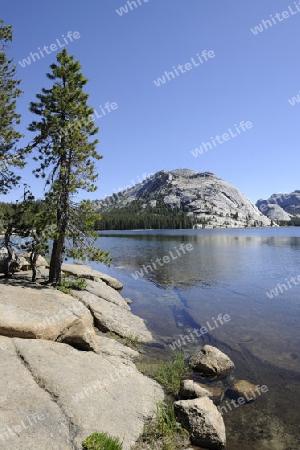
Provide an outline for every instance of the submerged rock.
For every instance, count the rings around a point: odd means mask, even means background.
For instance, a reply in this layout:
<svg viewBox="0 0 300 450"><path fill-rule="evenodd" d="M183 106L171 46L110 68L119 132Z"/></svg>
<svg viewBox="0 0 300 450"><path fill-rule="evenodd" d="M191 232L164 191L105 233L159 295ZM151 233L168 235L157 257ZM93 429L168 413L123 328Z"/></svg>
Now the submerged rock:
<svg viewBox="0 0 300 450"><path fill-rule="evenodd" d="M225 448L226 444L226 436L225 427L222 415L212 401L207 397L203 397L191 400L181 400L174 403L175 413L177 418L181 424L190 434L191 443L211 450L220 450Z"/></svg>
<svg viewBox="0 0 300 450"><path fill-rule="evenodd" d="M226 395L234 399L242 398L246 400L246 402L250 402L255 400L258 396L260 396L262 392L265 392L264 388L268 388L265 386L256 386L253 384L245 380L237 380L233 385L233 386L226 391Z"/></svg>
<svg viewBox="0 0 300 450"><path fill-rule="evenodd" d="M224 376L234 369L234 364L228 356L216 348L209 345L206 345L198 351L190 358L189 364L195 371L200 372L203 376L214 377L219 377Z"/></svg>
<svg viewBox="0 0 300 450"><path fill-rule="evenodd" d="M198 383L192 380L183 380L181 384L179 395L180 399L189 399L200 398L204 396L208 396L211 400L216 401L222 401L224 394L224 386L219 384L214 386Z"/></svg>
<svg viewBox="0 0 300 450"><path fill-rule="evenodd" d="M200 398L206 396L210 397L211 393L204 387L197 383L192 380L183 380L180 387L179 396L182 399L191 399Z"/></svg>

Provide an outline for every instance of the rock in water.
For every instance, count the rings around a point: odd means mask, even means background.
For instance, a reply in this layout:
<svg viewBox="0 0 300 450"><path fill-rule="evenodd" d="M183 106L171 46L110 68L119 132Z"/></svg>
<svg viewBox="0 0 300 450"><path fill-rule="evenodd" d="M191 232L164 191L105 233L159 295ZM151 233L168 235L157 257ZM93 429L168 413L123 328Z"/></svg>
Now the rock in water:
<svg viewBox="0 0 300 450"><path fill-rule="evenodd" d="M192 380L183 380L181 384L179 395L180 399L191 399L200 398L206 396L210 397L212 395L211 394L208 390L203 387L198 383L197 383Z"/></svg>
<svg viewBox="0 0 300 450"><path fill-rule="evenodd" d="M226 436L225 427L222 415L212 401L207 397L203 397L191 400L181 400L174 403L176 417L184 428L187 429L190 434L191 443L211 450L220 450L225 448L226 444Z"/></svg>
<svg viewBox="0 0 300 450"><path fill-rule="evenodd" d="M259 395L257 391L256 390L256 386L253 384L245 380L238 380L233 384L232 388L228 389L226 393L229 397L236 399L241 397L245 399L247 402L252 401Z"/></svg>
<svg viewBox="0 0 300 450"><path fill-rule="evenodd" d="M228 356L216 348L208 345L205 345L201 350L196 352L190 359L189 363L192 368L204 376L213 377L219 377L224 376L234 369L234 364Z"/></svg>
<svg viewBox="0 0 300 450"><path fill-rule="evenodd" d="M221 401L224 395L224 387L220 381L218 384L213 386L209 385L202 384L195 382L192 380L183 380L181 384L179 395L180 399L191 399L200 398L204 396L207 396L211 398L211 400L219 402Z"/></svg>

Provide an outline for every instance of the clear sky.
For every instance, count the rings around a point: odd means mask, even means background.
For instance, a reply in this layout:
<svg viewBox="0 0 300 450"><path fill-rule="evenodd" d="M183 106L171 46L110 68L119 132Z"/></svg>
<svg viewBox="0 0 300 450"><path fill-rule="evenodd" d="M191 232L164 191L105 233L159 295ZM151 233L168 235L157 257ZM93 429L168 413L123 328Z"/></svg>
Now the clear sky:
<svg viewBox="0 0 300 450"><path fill-rule="evenodd" d="M13 27L14 39L9 51L18 66L18 77L22 79L21 87L24 93L18 102L18 110L22 115L21 131L25 134L24 145L34 137L27 129L28 124L36 118L27 108L43 87L49 87L51 82L45 77L60 46L68 42L65 48L81 62L83 75L89 79L85 91L90 95L89 104L97 113L96 123L99 127L99 152L105 157L96 164L99 171L98 189L97 193L81 195L92 199L101 198L136 182L157 171L187 168L202 172L209 171L233 184L254 202L261 197L265 198L276 192L289 192L299 188L300 101L293 106L288 100L298 96L300 89L300 1L288 0L241 1L235 0L136 0L136 4L122 0L50 0L0 0L0 18ZM42 196L43 184L31 175L34 166L32 162L22 172L23 180L31 185L36 196ZM209 142L208 150L195 157L193 153L203 142ZM20 198L20 191L0 198L5 201ZM34 62L30 54L38 52L38 46L44 54ZM170 70L164 84L157 87L159 77ZM107 102L116 104L113 109L107 105L104 116L101 110ZM66 35L71 31L80 33L72 36L72 43ZM251 127L239 126L242 121L252 123ZM120 8L126 5L129 12L121 14ZM250 31L260 24L263 31ZM29 58L31 64L24 63L24 58Z"/></svg>

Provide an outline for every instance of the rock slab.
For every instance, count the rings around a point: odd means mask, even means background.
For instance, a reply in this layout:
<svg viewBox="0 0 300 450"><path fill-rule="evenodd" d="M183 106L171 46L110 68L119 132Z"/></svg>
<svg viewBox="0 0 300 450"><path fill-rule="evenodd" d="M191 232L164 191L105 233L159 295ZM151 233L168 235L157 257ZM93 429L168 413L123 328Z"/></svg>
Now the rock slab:
<svg viewBox="0 0 300 450"><path fill-rule="evenodd" d="M30 450L38 448L40 450L82 450L81 442L88 436L95 432L105 432L123 441L123 450L129 450L142 432L146 418L153 416L156 410L156 402L162 401L164 396L162 388L154 381L142 375L130 361L113 356L97 354L90 352L81 352L67 345L48 341L0 337L0 424L0 442L6 450ZM22 420L28 425L28 419L40 413L42 419L24 429L14 431L16 426L22 426Z"/></svg>
<svg viewBox="0 0 300 450"><path fill-rule="evenodd" d="M42 339L63 342L85 351L98 351L98 344L93 324L93 318L88 309L79 301L55 289L35 286L35 287L22 286L21 282L16 280L14 285L2 283L1 286L0 309L0 334L9 337L16 337L28 339Z"/></svg>
<svg viewBox="0 0 300 450"><path fill-rule="evenodd" d="M99 271L93 270L91 266L83 265L76 265L63 263L62 266L62 271L68 275L73 275L78 277L87 278L96 281L101 280L111 287L119 291L123 289L123 284L117 279L110 276Z"/></svg>
<svg viewBox="0 0 300 450"><path fill-rule="evenodd" d="M152 342L153 340L152 334L148 330L143 319L131 313L131 311L98 297L95 295L85 291L76 291L72 291L72 295L82 301L86 307L90 310L95 320L95 326L101 331L106 332L110 331L124 338L138 338L138 341L143 343Z"/></svg>
<svg viewBox="0 0 300 450"><path fill-rule="evenodd" d="M116 290L100 280L98 282L87 279L86 282L88 286L84 289L88 292L117 305L127 310L131 309L126 301Z"/></svg>

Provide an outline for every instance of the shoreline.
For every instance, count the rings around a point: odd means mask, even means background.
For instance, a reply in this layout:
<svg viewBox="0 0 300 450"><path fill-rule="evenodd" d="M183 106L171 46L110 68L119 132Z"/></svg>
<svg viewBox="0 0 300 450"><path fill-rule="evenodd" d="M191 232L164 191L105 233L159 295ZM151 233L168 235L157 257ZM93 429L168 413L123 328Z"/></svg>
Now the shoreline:
<svg viewBox="0 0 300 450"><path fill-rule="evenodd" d="M131 345L135 342L153 342L153 337L142 319L132 313L127 302L119 293L122 284L110 276L94 270L88 266L71 264L65 267L66 273L75 272L75 277L84 274L87 284L86 289L65 294L51 287L30 282L31 271L18 272L10 279L0 278L1 291L0 306L4 314L0 321L0 368L1 372L0 389L6 392L6 401L10 406L10 412L0 409L1 427L0 440L18 450L26 446L33 449L37 444L41 450L60 448L71 450L81 450L81 442L94 432L106 432L123 440L123 449L128 450L132 447L143 432L145 416L153 416L156 411L156 404L164 399L163 389L158 383L139 372L135 364L141 356ZM18 435L5 434L5 430L16 428L21 421L18 416L28 417L33 402L38 413L44 414L44 420L34 426L35 434L31 436L31 431L22 431L23 442L21 448ZM78 430L69 447L68 429L58 435L58 422L66 423L60 415L62 403L65 413ZM49 404L43 387L28 389L36 375L52 398ZM17 378L24 379L25 390L15 393ZM11 377L10 384L12 391L3 387L8 384L7 376ZM53 439L46 438L44 433L52 434ZM9 363L9 373L4 369ZM120 402L127 407L120 409ZM47 269L39 269L45 274ZM27 366L19 363L24 360ZM103 415L105 404L107 412Z"/></svg>

